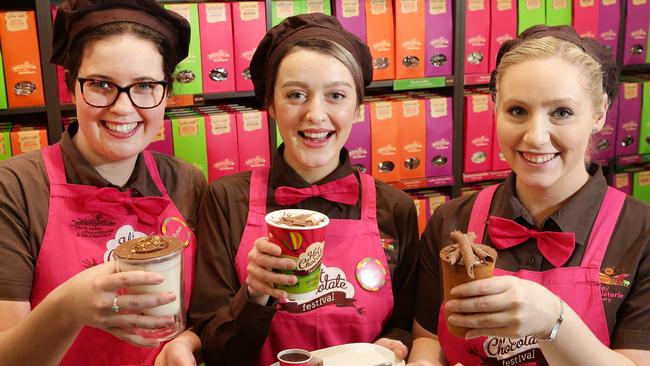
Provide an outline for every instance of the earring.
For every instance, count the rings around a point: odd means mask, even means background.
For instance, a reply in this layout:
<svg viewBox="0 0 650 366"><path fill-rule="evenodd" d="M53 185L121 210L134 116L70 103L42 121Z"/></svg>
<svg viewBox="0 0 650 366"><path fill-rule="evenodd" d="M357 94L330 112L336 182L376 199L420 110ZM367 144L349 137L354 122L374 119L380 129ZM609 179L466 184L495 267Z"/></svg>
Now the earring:
<svg viewBox="0 0 650 366"><path fill-rule="evenodd" d="M599 132L599 129L597 127L593 127L592 130L592 134L595 134Z"/></svg>

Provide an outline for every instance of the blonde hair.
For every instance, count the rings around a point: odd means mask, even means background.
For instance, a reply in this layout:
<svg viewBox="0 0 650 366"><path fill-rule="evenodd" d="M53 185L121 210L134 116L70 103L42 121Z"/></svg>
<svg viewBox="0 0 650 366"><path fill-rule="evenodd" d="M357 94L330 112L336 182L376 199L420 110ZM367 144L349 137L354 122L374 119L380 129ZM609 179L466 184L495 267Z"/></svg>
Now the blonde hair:
<svg viewBox="0 0 650 366"><path fill-rule="evenodd" d="M603 88L603 73L601 65L589 55L579 46L573 43L553 37L544 37L526 41L504 54L497 68L496 88L495 93L498 101L499 95L498 90L500 89L503 76L509 67L533 59L543 59L557 57L566 62L577 67L581 70L586 82L586 86L591 98L594 111L599 111L604 101L607 97L603 94L607 92Z"/></svg>

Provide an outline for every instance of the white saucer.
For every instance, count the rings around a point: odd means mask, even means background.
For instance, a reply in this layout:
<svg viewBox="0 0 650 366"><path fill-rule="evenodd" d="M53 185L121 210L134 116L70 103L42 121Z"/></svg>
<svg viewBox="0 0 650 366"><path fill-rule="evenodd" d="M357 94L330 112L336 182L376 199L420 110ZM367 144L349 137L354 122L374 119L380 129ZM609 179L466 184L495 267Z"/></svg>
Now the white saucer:
<svg viewBox="0 0 650 366"><path fill-rule="evenodd" d="M373 366L385 362L392 362L392 366L405 366L404 360L396 360L394 353L390 350L384 347L369 343L352 343L311 351L312 355L319 357L323 360L323 366ZM272 366L279 364L275 363Z"/></svg>

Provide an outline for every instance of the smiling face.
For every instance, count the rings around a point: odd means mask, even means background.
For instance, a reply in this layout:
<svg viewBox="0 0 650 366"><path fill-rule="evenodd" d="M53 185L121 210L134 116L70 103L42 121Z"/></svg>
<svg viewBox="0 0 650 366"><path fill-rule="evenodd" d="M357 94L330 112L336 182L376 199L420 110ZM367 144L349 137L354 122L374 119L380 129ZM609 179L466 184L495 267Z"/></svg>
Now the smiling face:
<svg viewBox="0 0 650 366"><path fill-rule="evenodd" d="M165 100L157 107L150 109L142 109L134 107L126 93L121 93L113 105L101 108L89 106L83 99L78 81L76 82L73 99L76 106L79 129L74 141L84 157L95 166L103 164L135 159L140 152L146 148L156 135L162 123L166 104ZM101 39L90 44L85 51L79 68L78 77L107 81L123 86L142 81L164 81L163 59L153 42L126 34Z"/></svg>
<svg viewBox="0 0 650 366"><path fill-rule="evenodd" d="M340 152L349 135L351 127L357 108L357 94L353 77L345 65L334 57L314 51L301 48L294 48L282 60L278 69L272 102L269 108L269 112L276 122L285 145L284 159L293 169L309 182L319 180L334 170L338 166Z"/></svg>
<svg viewBox="0 0 650 366"><path fill-rule="evenodd" d="M589 179L585 164L590 136L593 128L601 129L604 119L605 104L596 111L590 91L587 78L580 68L555 57L533 59L509 66L500 78L496 109L498 139L503 153L508 163L517 176L517 189L527 189L538 192L552 189L557 193L573 194Z"/></svg>

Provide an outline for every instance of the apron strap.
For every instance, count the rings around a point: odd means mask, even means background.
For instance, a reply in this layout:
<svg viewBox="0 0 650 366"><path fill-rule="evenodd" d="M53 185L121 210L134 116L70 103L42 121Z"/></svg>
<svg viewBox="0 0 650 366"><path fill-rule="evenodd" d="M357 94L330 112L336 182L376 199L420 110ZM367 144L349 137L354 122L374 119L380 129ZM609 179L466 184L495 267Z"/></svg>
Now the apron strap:
<svg viewBox="0 0 650 366"><path fill-rule="evenodd" d="M250 218L253 213L265 215L266 214L267 196L268 182L269 168L261 168L259 169L253 169L251 175L249 205L249 213L248 217Z"/></svg>
<svg viewBox="0 0 650 366"><path fill-rule="evenodd" d="M143 153L144 158L147 169L150 175L157 187L160 192L162 193L163 197L168 197L168 194L160 176L159 171L156 164L152 153L148 150L144 150Z"/></svg>
<svg viewBox="0 0 650 366"><path fill-rule="evenodd" d="M41 149L41 153L42 153L46 170L51 185L52 184L67 184L67 179L65 175L65 170L60 145L57 143Z"/></svg>
<svg viewBox="0 0 650 366"><path fill-rule="evenodd" d="M590 265L600 267L607 248L626 198L626 194L612 187L608 187L604 198L595 221L589 238L587 247L582 262L581 266Z"/></svg>
<svg viewBox="0 0 650 366"><path fill-rule="evenodd" d="M361 200L361 220L376 220L376 195L375 182L374 178L367 174L363 173L359 173L359 176L361 184L361 191L362 195Z"/></svg>
<svg viewBox="0 0 650 366"><path fill-rule="evenodd" d="M486 224L489 215L489 211L494 194L499 185L498 183L487 187L478 192L476 200L473 206L468 225L467 232L475 232L478 242L484 242L484 236Z"/></svg>

